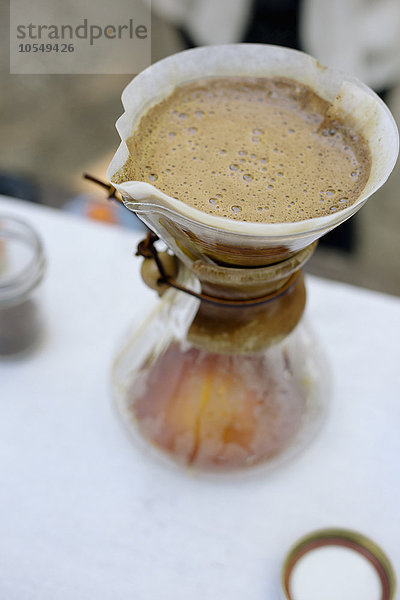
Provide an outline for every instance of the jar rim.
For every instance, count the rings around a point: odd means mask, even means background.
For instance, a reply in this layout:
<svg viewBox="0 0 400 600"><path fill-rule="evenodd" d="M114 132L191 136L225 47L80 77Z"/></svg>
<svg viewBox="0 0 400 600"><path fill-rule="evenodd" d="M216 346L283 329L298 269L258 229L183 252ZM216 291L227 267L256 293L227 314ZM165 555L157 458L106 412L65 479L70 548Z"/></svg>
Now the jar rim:
<svg viewBox="0 0 400 600"><path fill-rule="evenodd" d="M46 262L43 245L41 239L35 230L24 219L8 214L0 213L0 240L19 240L29 247L31 255L23 267L3 280L0 279L0 304L12 302L21 299L27 295L39 284L43 277L46 266Z"/></svg>

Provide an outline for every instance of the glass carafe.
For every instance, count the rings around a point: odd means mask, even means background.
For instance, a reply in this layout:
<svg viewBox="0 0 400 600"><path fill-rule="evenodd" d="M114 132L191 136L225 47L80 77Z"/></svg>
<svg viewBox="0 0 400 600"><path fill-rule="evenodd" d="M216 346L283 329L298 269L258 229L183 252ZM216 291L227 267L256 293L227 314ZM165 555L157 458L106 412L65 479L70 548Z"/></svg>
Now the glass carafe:
<svg viewBox="0 0 400 600"><path fill-rule="evenodd" d="M136 439L158 455L189 468L221 472L272 465L292 455L310 441L320 425L329 393L329 373L315 339L304 321L305 291L301 268L314 250L318 238L351 216L387 178L395 163L398 149L398 133L390 112L377 96L363 84L336 71L322 67L317 61L300 52L266 45L235 45L201 48L181 53L160 61L135 78L123 93L124 113L117 123L122 142L108 170L108 177L121 194L125 205L136 213L166 244L177 260L177 273L161 272L155 282L164 293L158 307L121 350L115 362L113 373L114 392L119 410ZM340 114L351 115L352 126L368 141L372 162L370 177L361 195L352 206L325 216L292 223L252 223L209 215L163 193L150 183L139 181L121 181L116 175L129 154L125 142L146 110L171 92L174 86L199 78L230 75L279 76L295 79L311 87ZM160 263L157 247L152 241L146 260Z"/></svg>

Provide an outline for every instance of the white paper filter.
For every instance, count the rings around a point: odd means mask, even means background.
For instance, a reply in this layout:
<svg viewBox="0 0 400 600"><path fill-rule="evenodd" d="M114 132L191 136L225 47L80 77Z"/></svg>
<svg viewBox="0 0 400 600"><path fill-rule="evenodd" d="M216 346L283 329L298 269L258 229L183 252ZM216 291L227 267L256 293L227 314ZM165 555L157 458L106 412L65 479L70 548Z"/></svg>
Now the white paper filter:
<svg viewBox="0 0 400 600"><path fill-rule="evenodd" d="M260 237L267 241L277 240L281 243L293 237L298 240L296 250L310 243L354 214L372 194L386 181L396 162L398 151L398 133L394 119L386 106L373 91L359 81L336 70L325 67L305 53L281 47L258 44L234 44L228 45L203 47L178 53L156 63L137 76L123 91L122 100L125 112L118 120L116 126L122 141L108 169L107 176L111 182L116 173L126 162L128 151L125 141L131 136L141 117L149 108L170 94L176 86L198 79L215 76L254 76L265 77L282 76L296 80L311 87L323 98L329 101L335 114L349 117L352 125L368 142L372 158L370 177L359 199L351 206L327 216L290 223L278 224L248 223L210 215L188 206L179 200L170 197L147 182L130 181L114 184L123 197L129 209L146 212L146 204L153 206L148 217L151 226L151 211L156 207L173 211L184 218L226 233ZM298 243L303 236L303 243Z"/></svg>

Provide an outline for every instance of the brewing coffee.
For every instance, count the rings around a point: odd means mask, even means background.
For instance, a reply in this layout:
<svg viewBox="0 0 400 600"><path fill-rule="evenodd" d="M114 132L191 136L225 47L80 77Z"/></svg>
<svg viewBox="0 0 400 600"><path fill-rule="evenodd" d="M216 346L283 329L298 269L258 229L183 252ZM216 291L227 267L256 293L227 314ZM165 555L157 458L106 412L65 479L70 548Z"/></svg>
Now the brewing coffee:
<svg viewBox="0 0 400 600"><path fill-rule="evenodd" d="M353 204L360 195L369 177L371 162L368 144L352 127L331 112L331 105L307 86L286 78L219 77L193 82L177 87L171 95L149 109L128 141L129 158L114 178L115 182L138 180L152 183L161 191L209 214L243 221L267 223L290 222L328 215Z"/></svg>
<svg viewBox="0 0 400 600"><path fill-rule="evenodd" d="M113 365L113 388L118 409L130 431L144 450L144 460L152 452L195 471L230 472L259 465L271 467L293 456L309 442L321 426L330 393L330 376L322 351L302 318L306 297L301 268L314 251L317 239L355 213L388 176L397 156L397 130L392 117L378 97L361 83L321 64L306 54L281 47L256 43L200 47L165 58L134 78L122 95L124 110L116 125L122 141L107 173L128 208L137 214L178 259L179 269L176 277L158 270L157 246L150 235L138 250L154 263L155 285L171 285L158 306L123 345Z"/></svg>

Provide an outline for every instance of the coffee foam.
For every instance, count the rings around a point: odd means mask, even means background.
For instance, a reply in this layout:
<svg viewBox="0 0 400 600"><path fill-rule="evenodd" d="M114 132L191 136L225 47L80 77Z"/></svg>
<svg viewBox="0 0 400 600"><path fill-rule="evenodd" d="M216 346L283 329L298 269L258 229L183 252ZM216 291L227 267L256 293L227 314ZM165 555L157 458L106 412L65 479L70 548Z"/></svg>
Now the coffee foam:
<svg viewBox="0 0 400 600"><path fill-rule="evenodd" d="M352 205L361 194L370 173L370 160L368 146L364 140L342 122L326 116L330 105L307 86L284 78L229 77L197 81L177 87L171 95L148 110L141 120L132 137L128 139L129 158L114 178L118 183L129 180L147 181L163 192L209 214L242 221L265 223L293 222L328 215Z"/></svg>
<svg viewBox="0 0 400 600"><path fill-rule="evenodd" d="M156 63L138 75L127 85L122 94L123 112L115 124L121 141L107 171L107 177L122 196L125 206L136 213L146 224L165 240L173 251L183 260L189 256L198 256L204 246L235 248L238 256L251 245L256 253L263 249L283 248L292 253L302 249L356 213L366 201L387 179L395 164L399 146L398 131L392 115L380 98L369 88L355 78L337 70L326 67L307 54L291 49L263 44L230 44L190 49L168 57ZM240 221L208 214L166 194L150 182L121 180L117 176L129 157L127 141L143 116L152 107L163 100L178 87L192 81L205 78L238 76L262 78L283 77L298 81L309 87L330 104L330 113L341 117L366 139L371 153L371 171L366 185L357 201L349 207L325 216L288 223L257 223ZM199 239L205 241L200 249L197 243Z"/></svg>

